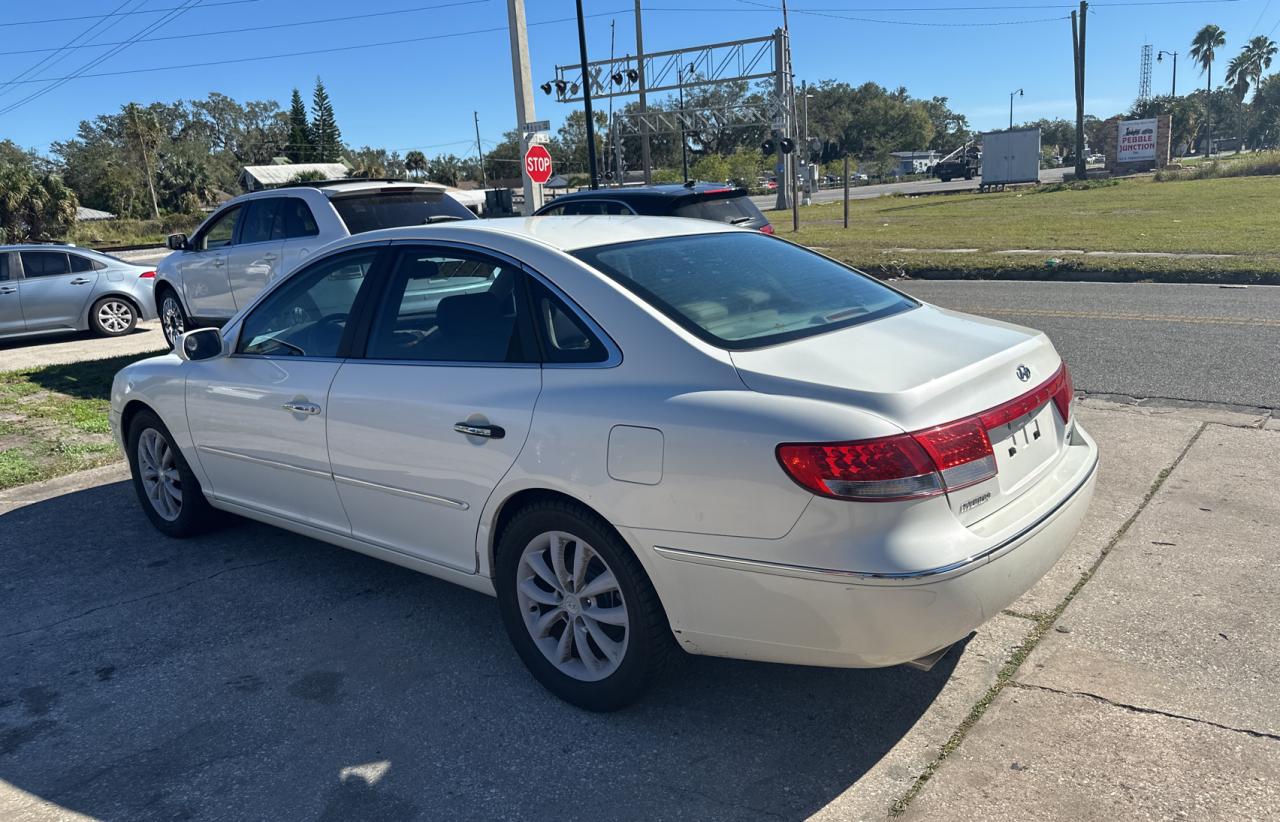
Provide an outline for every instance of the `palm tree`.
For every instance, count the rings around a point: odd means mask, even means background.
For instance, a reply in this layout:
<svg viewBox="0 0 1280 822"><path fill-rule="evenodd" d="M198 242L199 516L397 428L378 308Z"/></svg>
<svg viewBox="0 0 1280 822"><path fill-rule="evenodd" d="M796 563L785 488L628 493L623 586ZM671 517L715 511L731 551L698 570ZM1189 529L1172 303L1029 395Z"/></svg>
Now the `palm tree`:
<svg viewBox="0 0 1280 822"><path fill-rule="evenodd" d="M1208 24L1198 31L1191 44L1190 55L1202 68L1207 73L1206 96L1206 110L1208 110L1212 93L1212 64L1215 58L1217 49L1225 45L1225 31L1218 26L1213 24ZM1209 119L1207 128L1208 138L1208 144L1206 148L1206 154L1211 156L1213 149L1212 120Z"/></svg>
<svg viewBox="0 0 1280 822"><path fill-rule="evenodd" d="M425 155L420 150L411 150L405 156L405 168L415 179L419 179L427 169L427 161Z"/></svg>
<svg viewBox="0 0 1280 822"><path fill-rule="evenodd" d="M1228 65L1226 75L1226 85L1231 88L1238 100L1242 102L1248 91L1253 73L1253 67L1247 47L1233 57Z"/></svg>
<svg viewBox="0 0 1280 822"><path fill-rule="evenodd" d="M1270 68L1273 59L1277 53L1277 44L1267 36L1259 35L1252 38L1245 47L1243 52L1249 55L1250 74L1255 90L1259 84L1263 73Z"/></svg>

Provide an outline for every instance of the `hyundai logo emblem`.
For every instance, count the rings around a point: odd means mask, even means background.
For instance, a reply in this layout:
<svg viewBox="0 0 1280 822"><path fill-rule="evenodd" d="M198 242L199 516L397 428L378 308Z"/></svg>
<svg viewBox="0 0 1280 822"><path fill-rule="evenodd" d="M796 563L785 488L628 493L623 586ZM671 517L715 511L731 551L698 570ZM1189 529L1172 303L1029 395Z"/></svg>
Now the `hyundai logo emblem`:
<svg viewBox="0 0 1280 822"><path fill-rule="evenodd" d="M1031 369L1024 364L1020 364L1015 371L1016 375L1021 381L1026 382L1030 379L1032 374Z"/></svg>

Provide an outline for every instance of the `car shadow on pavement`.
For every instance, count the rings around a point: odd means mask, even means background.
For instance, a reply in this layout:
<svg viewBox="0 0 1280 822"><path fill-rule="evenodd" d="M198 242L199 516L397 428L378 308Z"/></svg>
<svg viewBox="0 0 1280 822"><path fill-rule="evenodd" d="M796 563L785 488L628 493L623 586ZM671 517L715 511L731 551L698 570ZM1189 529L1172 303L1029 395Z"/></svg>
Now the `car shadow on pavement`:
<svg viewBox="0 0 1280 822"><path fill-rule="evenodd" d="M125 482L67 494L0 515L0 804L43 819L37 800L102 819L521 819L803 819L855 784L918 720L945 684L961 653L953 651L932 671L814 669L688 657L642 703L619 713L596 716L547 695L527 674L507 641L492 599L417 573L266 526L235 520L211 534L181 542L155 534Z"/></svg>

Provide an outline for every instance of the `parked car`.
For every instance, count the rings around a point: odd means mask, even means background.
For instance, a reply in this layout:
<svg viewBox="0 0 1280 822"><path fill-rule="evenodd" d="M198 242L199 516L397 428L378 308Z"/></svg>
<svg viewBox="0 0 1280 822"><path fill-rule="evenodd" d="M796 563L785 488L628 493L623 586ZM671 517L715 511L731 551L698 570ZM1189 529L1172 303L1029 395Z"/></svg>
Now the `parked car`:
<svg viewBox="0 0 1280 822"><path fill-rule="evenodd" d="M1075 419L1070 374L1046 336L1036 331L934 307L801 246L705 220L599 216L493 220L381 231L349 238L272 284L224 327L185 333L176 353L131 364L117 374L111 391L110 424L130 463L137 497L156 529L175 538L198 533L214 509L234 512L495 595L510 639L535 677L558 696L592 710L614 710L640 697L678 647L690 653L804 665L872 667L932 659L1020 596L1053 565L1075 535L1093 491L1098 448Z"/></svg>
<svg viewBox="0 0 1280 822"><path fill-rule="evenodd" d="M662 184L643 187L585 190L561 196L536 211L534 216L620 215L673 216L715 221L774 234L774 229L765 216L749 197L746 189L731 187L721 183L689 182L682 184Z"/></svg>
<svg viewBox="0 0 1280 822"><path fill-rule="evenodd" d="M0 338L90 330L102 336L120 336L131 332L139 321L155 319L154 283L155 273L152 268L133 264L110 255L70 245L44 244L0 245Z"/></svg>
<svg viewBox="0 0 1280 822"><path fill-rule="evenodd" d="M171 347L182 331L201 326L221 326L268 284L332 241L373 230L447 220L474 220L477 216L448 195L444 186L396 181L366 180L339 180L299 183L235 197L207 219L191 236L176 234L168 237L168 247L175 251L158 266L155 296L165 338Z"/></svg>

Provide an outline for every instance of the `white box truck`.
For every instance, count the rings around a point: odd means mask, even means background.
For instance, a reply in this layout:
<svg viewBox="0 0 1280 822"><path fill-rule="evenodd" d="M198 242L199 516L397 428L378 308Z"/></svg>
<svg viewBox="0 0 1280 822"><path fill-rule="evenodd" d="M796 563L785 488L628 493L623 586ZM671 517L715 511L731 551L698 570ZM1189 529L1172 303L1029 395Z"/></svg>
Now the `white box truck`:
<svg viewBox="0 0 1280 822"><path fill-rule="evenodd" d="M1041 132L1039 128L1027 128L990 132L982 134L982 164L980 190L1003 187L1008 184L1038 182L1041 157Z"/></svg>

